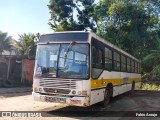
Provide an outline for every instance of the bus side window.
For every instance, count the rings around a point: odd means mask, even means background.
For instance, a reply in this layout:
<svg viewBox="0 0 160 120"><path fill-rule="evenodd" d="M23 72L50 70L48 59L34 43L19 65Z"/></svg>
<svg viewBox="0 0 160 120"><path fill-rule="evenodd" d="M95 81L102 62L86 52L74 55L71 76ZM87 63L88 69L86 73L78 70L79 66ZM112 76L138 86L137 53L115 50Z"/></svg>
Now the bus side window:
<svg viewBox="0 0 160 120"><path fill-rule="evenodd" d="M116 52L114 52L114 60L113 58L114 66L114 70L115 70L119 71L120 69L120 54Z"/></svg>
<svg viewBox="0 0 160 120"><path fill-rule="evenodd" d="M126 71L126 57L125 56L121 55L121 71Z"/></svg>
<svg viewBox="0 0 160 120"><path fill-rule="evenodd" d="M130 58L127 58L127 72L131 72L131 62Z"/></svg>
<svg viewBox="0 0 160 120"><path fill-rule="evenodd" d="M138 73L138 64L139 63L135 62L135 72Z"/></svg>
<svg viewBox="0 0 160 120"><path fill-rule="evenodd" d="M110 70L112 70L112 51L110 49L106 48L105 49L105 69Z"/></svg>
<svg viewBox="0 0 160 120"><path fill-rule="evenodd" d="M131 60L131 72L134 72L135 70L135 64L133 60Z"/></svg>
<svg viewBox="0 0 160 120"><path fill-rule="evenodd" d="M93 46L92 47L92 77L93 79L97 79L99 77L103 70L102 67L103 69L102 58L102 50Z"/></svg>
<svg viewBox="0 0 160 120"><path fill-rule="evenodd" d="M139 62L138 65L138 73L141 73L141 67Z"/></svg>
<svg viewBox="0 0 160 120"><path fill-rule="evenodd" d="M92 64L93 68L102 68L102 50L98 49L99 48L92 47L92 55L93 59L92 60Z"/></svg>

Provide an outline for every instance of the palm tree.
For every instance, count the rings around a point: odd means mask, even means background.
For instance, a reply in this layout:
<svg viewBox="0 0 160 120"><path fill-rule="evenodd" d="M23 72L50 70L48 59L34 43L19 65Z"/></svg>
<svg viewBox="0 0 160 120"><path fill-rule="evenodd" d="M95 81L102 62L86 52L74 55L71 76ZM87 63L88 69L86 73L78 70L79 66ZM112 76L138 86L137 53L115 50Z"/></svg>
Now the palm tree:
<svg viewBox="0 0 160 120"><path fill-rule="evenodd" d="M19 35L19 38L22 49L24 55L28 55L29 53L30 48L34 45L35 42L34 41L36 37L34 34L28 34L24 33L23 35Z"/></svg>
<svg viewBox="0 0 160 120"><path fill-rule="evenodd" d="M4 50L11 51L12 49L11 39L12 39L10 35L9 37L7 33L2 33L4 32L0 31L0 55L2 55L2 53Z"/></svg>
<svg viewBox="0 0 160 120"><path fill-rule="evenodd" d="M36 44L39 40L40 38L40 33L36 33L35 38L35 39Z"/></svg>
<svg viewBox="0 0 160 120"><path fill-rule="evenodd" d="M11 49L14 50L16 55L22 55L22 47L20 43L20 42L17 41L13 39L12 41L11 39L11 45L12 45Z"/></svg>

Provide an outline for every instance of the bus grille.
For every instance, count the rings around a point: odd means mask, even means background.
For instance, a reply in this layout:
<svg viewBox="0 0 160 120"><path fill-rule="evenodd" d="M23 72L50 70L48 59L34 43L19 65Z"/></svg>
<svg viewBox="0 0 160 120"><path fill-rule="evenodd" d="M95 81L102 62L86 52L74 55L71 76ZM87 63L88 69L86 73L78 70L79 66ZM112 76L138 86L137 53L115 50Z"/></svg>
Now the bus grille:
<svg viewBox="0 0 160 120"><path fill-rule="evenodd" d="M44 91L48 93L58 93L65 94L69 94L71 90L62 89L58 89L48 88L44 88Z"/></svg>
<svg viewBox="0 0 160 120"><path fill-rule="evenodd" d="M70 80L56 79L44 78L40 80L40 86L45 87L49 87L55 89L55 88L58 89L76 89L76 81L74 80Z"/></svg>

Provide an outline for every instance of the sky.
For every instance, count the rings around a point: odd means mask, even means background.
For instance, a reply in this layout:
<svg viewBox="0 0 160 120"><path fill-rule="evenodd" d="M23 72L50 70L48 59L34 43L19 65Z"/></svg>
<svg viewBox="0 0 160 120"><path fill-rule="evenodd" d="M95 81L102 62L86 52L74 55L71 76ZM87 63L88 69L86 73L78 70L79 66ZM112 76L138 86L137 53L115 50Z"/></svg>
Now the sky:
<svg viewBox="0 0 160 120"><path fill-rule="evenodd" d="M8 35L17 40L19 39L19 35L23 34L24 33L38 33L43 34L48 33L52 33L53 31L48 24L50 17L49 10L47 6L49 4L49 0L2 0L0 4L0 31L4 32L8 32Z"/></svg>
<svg viewBox="0 0 160 120"><path fill-rule="evenodd" d="M25 33L27 34L32 33L36 34L37 33L43 34L50 33L54 32L50 27L48 24L50 17L49 9L48 8L49 0L1 0L0 7L0 31L5 32L7 32L10 37L11 35L13 39L17 40L19 39L19 35L21 35ZM100 0L95 0L95 4L96 3Z"/></svg>

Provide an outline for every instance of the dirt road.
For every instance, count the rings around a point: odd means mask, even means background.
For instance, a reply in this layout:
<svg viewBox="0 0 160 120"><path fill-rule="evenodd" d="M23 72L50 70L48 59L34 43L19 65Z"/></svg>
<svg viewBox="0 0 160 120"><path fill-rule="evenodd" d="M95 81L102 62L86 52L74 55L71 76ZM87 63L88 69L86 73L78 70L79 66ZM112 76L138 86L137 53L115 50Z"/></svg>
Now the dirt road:
<svg viewBox="0 0 160 120"><path fill-rule="evenodd" d="M134 95L124 94L117 97L113 98L112 102L106 107L104 108L98 105L91 106L86 108L80 107L68 106L61 104L60 104L41 102L34 101L32 97L30 92L22 93L10 94L4 95L0 95L0 111L47 111L42 113L42 115L48 116L52 116L51 117L47 117L49 120L54 118L55 119L59 120L64 119L62 120L79 119L85 119L84 117L89 117L86 119L92 120L102 119L106 120L107 119L111 119L111 118L116 120L127 119L133 120L137 119L138 120L142 118L142 117L137 117L141 115L139 114L141 113L147 114L145 113L140 111L148 111L148 113L152 113L152 111L159 111L158 115L159 113L160 115L160 91L136 91ZM143 118L144 119L153 119L157 120L158 119L160 120L160 117L153 117L153 116L149 118L147 117ZM136 118L131 117L129 118L125 117L124 119L122 116L134 116L137 112L137 116ZM11 119L15 119L17 120L18 118L9 118L1 117L0 119L8 120ZM45 118L34 118L36 120L40 120L45 119ZM22 119L32 119L34 119L26 117ZM132 112L128 112L128 111L132 111Z"/></svg>

